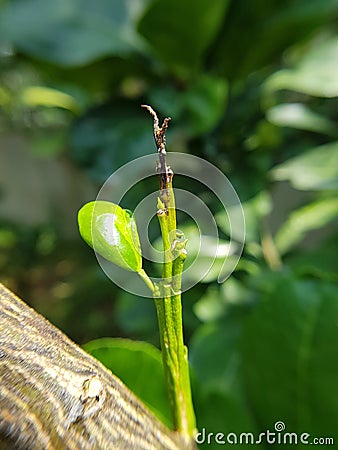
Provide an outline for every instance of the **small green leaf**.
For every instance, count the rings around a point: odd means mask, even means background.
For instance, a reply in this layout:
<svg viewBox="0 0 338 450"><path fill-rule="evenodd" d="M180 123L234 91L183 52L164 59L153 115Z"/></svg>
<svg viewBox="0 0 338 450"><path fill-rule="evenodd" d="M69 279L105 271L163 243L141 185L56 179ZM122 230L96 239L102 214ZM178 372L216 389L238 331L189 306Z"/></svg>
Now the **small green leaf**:
<svg viewBox="0 0 338 450"><path fill-rule="evenodd" d="M98 253L109 261L123 268L131 271L140 272L142 268L142 258L140 244L135 220L131 212L123 209L118 205L105 201L98 201L85 204L80 210L78 214L78 221L80 233L85 242L93 248Z"/></svg>

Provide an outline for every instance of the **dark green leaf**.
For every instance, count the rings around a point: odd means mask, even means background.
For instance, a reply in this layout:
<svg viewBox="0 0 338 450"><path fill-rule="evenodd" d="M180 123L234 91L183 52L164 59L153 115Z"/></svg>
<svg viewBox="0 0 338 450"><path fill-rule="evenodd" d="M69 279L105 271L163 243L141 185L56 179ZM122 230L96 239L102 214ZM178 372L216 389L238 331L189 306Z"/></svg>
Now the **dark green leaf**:
<svg viewBox="0 0 338 450"><path fill-rule="evenodd" d="M118 295L115 310L116 319L121 329L129 335L148 340L151 338L159 336L158 335L156 311L153 302L147 301L127 292L122 292Z"/></svg>
<svg viewBox="0 0 338 450"><path fill-rule="evenodd" d="M309 276L328 281L334 281L338 282L337 261L338 235L335 234L326 239L314 248L308 251L298 252L291 255L287 260L288 264L292 267L295 273L299 276Z"/></svg>
<svg viewBox="0 0 338 450"><path fill-rule="evenodd" d="M80 210L78 214L78 221L81 236L95 251L108 260L127 270L138 272L142 269L142 259L139 238L135 221L129 211L123 209L118 205L104 201L97 201L85 204Z"/></svg>
<svg viewBox="0 0 338 450"><path fill-rule="evenodd" d="M222 21L224 14L229 2L226 0L210 0L206 2L203 0L173 0L169 2L155 1L142 19L139 25L139 30L146 38L157 54L158 58L164 62L167 66L179 76L185 78L190 76L195 73L200 64L205 51L218 31Z"/></svg>
<svg viewBox="0 0 338 450"><path fill-rule="evenodd" d="M145 111L141 109L139 103L127 101L121 102L117 101L112 105L107 105L91 110L76 123L71 131L71 137L70 135L72 155L78 164L85 168L95 180L104 181L118 168L124 164L138 157L148 154L154 150L154 146L151 128L151 123L149 118Z"/></svg>
<svg viewBox="0 0 338 450"><path fill-rule="evenodd" d="M226 319L220 324L211 323L200 327L197 332L193 335L190 345L190 360L195 375L203 384L200 388L203 392L214 391L221 391L225 393L231 392L235 386L238 387L238 372L239 368L238 341L241 331L240 322L233 317L232 320ZM216 357L221 354L223 358Z"/></svg>
<svg viewBox="0 0 338 450"><path fill-rule="evenodd" d="M338 328L337 323L338 312L337 285L306 281L298 281L287 273L263 273L260 279L260 283L257 287L260 292L260 300L245 320L242 339L243 374L249 401L258 420L264 430L273 429L275 421L283 421L288 432L306 432L314 436L328 436L336 437L338 416L337 402L335 393L338 374L337 353Z"/></svg>
<svg viewBox="0 0 338 450"><path fill-rule="evenodd" d="M232 6L227 16L212 56L212 63L217 66L222 73L232 80L242 79L262 68L270 65L275 61L279 61L284 51L295 43L304 40L313 34L315 29L335 18L337 10L337 0L313 0L283 1L279 0L255 2L249 2L245 0L237 0ZM316 41L314 46L320 51L320 47ZM326 75L334 82L332 75ZM317 66L314 73L321 70ZM321 89L324 90L326 86L322 85ZM336 65L333 61L332 67Z"/></svg>
<svg viewBox="0 0 338 450"><path fill-rule="evenodd" d="M161 355L160 351L151 344L123 339L104 338L89 342L85 346L85 350L95 357L100 361L127 385L167 426L172 427L171 416L167 394L165 378Z"/></svg>
<svg viewBox="0 0 338 450"><path fill-rule="evenodd" d="M4 6L0 20L0 27L3 39L12 43L21 50L39 58L58 64L68 66L82 65L107 55L125 55L134 50L142 47L142 43L135 30L135 23L147 4L148 0L133 0L129 2L118 1L96 0L94 4L91 0L60 0L56 1L40 0L15 0Z"/></svg>
<svg viewBox="0 0 338 450"><path fill-rule="evenodd" d="M238 450L247 450L248 446L243 439L242 445L240 442L240 437L241 433L253 433L254 436L258 436L258 431L254 423L248 406L243 399L236 398L232 393L226 393L219 391L214 391L202 396L198 391L194 397L194 402L195 406L198 430L201 435L197 435L198 443L202 444L198 448L213 450L218 450L222 448L222 444L216 442L215 437L218 433L223 433L224 437L219 437L225 444L232 445L226 441L229 434L233 444L234 432L238 437L238 441L235 447ZM256 448L262 448L258 443ZM208 433L210 437L208 441ZM220 356L215 355L216 358Z"/></svg>
<svg viewBox="0 0 338 450"><path fill-rule="evenodd" d="M171 111L170 115L174 120L175 126L183 130L190 136L198 136L212 130L218 123L225 112L228 89L228 85L225 79L208 75L203 75L198 78L183 91L179 89L171 89L166 85L163 87L153 89L150 93L150 103L161 111Z"/></svg>
<svg viewBox="0 0 338 450"><path fill-rule="evenodd" d="M194 377L193 387L196 389L195 400L198 427L200 431L205 428L206 432L220 433L226 433L256 432L256 427L245 399L241 377L240 366L241 362L238 348L238 344L241 333L240 321L234 317L219 324L208 324L200 327L191 340L190 349L190 356ZM213 446L205 445L206 448L219 448L212 440Z"/></svg>

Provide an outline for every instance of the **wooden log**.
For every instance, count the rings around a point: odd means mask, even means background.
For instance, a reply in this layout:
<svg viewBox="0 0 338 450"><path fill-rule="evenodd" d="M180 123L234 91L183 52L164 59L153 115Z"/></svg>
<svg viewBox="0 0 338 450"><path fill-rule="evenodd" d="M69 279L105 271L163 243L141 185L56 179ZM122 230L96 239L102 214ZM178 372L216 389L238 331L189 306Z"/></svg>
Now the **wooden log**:
<svg viewBox="0 0 338 450"><path fill-rule="evenodd" d="M124 384L100 363L75 344L61 332L2 285L0 283L0 449L17 449L48 450L53 449L86 450L104 449L141 450L163 449L174 450L195 448L194 443L186 440L180 435L167 429L129 390Z"/></svg>

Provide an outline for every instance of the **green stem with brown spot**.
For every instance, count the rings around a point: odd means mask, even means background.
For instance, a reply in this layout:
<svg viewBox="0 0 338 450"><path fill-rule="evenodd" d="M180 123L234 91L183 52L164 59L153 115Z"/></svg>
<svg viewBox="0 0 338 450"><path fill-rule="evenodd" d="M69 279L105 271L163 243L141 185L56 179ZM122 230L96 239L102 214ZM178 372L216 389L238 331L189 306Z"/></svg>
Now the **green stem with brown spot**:
<svg viewBox="0 0 338 450"><path fill-rule="evenodd" d="M183 332L181 290L183 266L186 257L185 242L176 229L176 214L175 201L172 183L173 173L166 163L165 134L170 118L164 120L162 127L159 127L159 122L156 114L150 106L142 105L152 114L154 121L154 135L159 157L157 170L160 182L160 189L157 207L157 214L160 225L163 245L164 259L162 278L159 288L159 295L154 295L157 312L163 361L167 382L169 398L173 417L174 428L189 440L193 437L196 430L195 416L192 401L187 347L184 345Z"/></svg>

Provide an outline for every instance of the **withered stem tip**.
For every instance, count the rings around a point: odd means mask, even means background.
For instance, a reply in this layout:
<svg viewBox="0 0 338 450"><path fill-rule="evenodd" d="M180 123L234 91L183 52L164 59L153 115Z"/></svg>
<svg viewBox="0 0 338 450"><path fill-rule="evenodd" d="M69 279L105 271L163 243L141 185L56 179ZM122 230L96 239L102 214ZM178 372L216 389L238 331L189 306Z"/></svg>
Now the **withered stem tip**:
<svg viewBox="0 0 338 450"><path fill-rule="evenodd" d="M172 118L168 117L164 119L161 127L159 127L159 122L158 117L156 113L152 107L148 105L141 105L141 107L147 109L153 118L154 122L154 137L157 148L159 153L165 153L165 134L167 127L168 129L168 124L171 119Z"/></svg>

